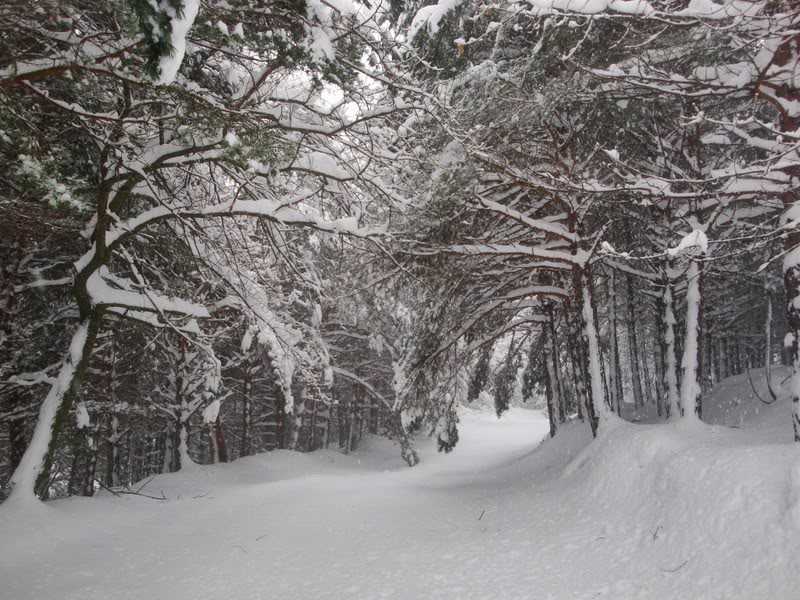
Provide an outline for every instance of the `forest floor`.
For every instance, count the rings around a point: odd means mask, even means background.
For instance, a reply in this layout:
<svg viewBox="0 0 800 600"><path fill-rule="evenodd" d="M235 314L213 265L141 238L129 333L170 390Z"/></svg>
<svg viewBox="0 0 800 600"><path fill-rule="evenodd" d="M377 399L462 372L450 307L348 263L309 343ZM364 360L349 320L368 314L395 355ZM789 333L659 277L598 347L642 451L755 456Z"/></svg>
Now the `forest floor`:
<svg viewBox="0 0 800 600"><path fill-rule="evenodd" d="M167 502L132 496L69 499L23 509L0 507L0 597L11 599L223 599L228 600L411 599L707 599L788 600L800 597L800 450L793 444L785 400L766 407L755 399L745 378L726 380L706 404L710 420L735 426L606 423L605 434L592 444L587 424L564 425L555 439L539 443L547 434L547 421L539 411L515 409L498 421L492 414L463 411L460 446L450 455L437 454L432 444L420 442L423 463L412 469L402 466L397 448L384 439L373 439L349 457L330 450L303 455L282 451L157 477L141 491L168 498Z"/></svg>

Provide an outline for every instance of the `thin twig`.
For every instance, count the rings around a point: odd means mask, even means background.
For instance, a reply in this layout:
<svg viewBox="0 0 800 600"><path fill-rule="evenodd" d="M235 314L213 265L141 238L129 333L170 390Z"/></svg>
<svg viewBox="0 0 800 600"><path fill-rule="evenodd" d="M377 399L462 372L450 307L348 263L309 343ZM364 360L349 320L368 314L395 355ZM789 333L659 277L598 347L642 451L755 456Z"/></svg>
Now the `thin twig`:
<svg viewBox="0 0 800 600"><path fill-rule="evenodd" d="M138 491L128 490L116 490L112 489L105 485L99 480L97 478L93 478L94 481L99 484L102 488L111 493L115 496L128 495L132 495L144 497L150 499L162 501L168 501L162 490L160 497L142 493Z"/></svg>
<svg viewBox="0 0 800 600"><path fill-rule="evenodd" d="M658 534L661 529L663 529L663 527L659 525L659 526L656 527L655 531L651 530L650 531L653 537L653 538L654 543L657 539Z"/></svg>
<svg viewBox="0 0 800 600"><path fill-rule="evenodd" d="M138 493L155 478L156 475L153 475L135 491ZM163 496L163 492L162 490L162 494Z"/></svg>
<svg viewBox="0 0 800 600"><path fill-rule="evenodd" d="M665 569L661 568L660 570L663 572L669 573L673 573L677 571L687 564L688 563L688 559L681 563L680 565L673 569Z"/></svg>
<svg viewBox="0 0 800 600"><path fill-rule="evenodd" d="M772 391L770 386L769 390L773 397L772 401L767 401L762 398L755 389L753 381L750 374L749 368L746 368L747 375L751 386L751 388L757 398L764 404L769 405L775 402L777 398Z"/></svg>

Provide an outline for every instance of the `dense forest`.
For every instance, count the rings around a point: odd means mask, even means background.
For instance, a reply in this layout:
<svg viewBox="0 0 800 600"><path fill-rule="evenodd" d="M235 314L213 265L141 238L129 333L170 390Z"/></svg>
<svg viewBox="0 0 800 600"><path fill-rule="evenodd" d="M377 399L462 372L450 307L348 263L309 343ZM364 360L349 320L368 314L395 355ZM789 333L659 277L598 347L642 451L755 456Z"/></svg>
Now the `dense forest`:
<svg viewBox="0 0 800 600"><path fill-rule="evenodd" d="M151 476L274 450L356 449L368 434L391 438L409 466L419 462L414 436L428 433L446 453L459 443L459 406L489 403L498 415L523 402L546 409L551 437L567 422L580 421L597 437L616 419L700 423L713 385L735 374L767 376L763 405L773 403L784 378L771 375L774 366L789 365L794 437L800 439L800 6L792 0L464 0L365 2L326 0L42 0L34 5L6 0L0 7L0 484L8 503L123 490Z"/></svg>

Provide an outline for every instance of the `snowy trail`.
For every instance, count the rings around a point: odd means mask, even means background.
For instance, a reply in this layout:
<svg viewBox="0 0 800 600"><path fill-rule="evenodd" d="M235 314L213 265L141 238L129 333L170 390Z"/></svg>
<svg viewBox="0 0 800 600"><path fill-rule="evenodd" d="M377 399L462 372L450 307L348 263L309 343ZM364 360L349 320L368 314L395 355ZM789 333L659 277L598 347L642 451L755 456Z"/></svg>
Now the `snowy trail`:
<svg viewBox="0 0 800 600"><path fill-rule="evenodd" d="M373 440L368 448L349 457L325 451L308 455L280 452L158 478L145 489L158 495L162 489L170 501L105 497L55 502L24 515L0 511L0 588L8 599L207 598L243 599L393 599L666 598L765 598L789 600L798 582L796 529L775 527L762 541L743 542L766 526L757 518L774 501L770 485L785 492L791 446L777 444L752 452L722 431L713 443L688 441L666 427L619 425L612 444L599 441L594 449L604 463L587 470L573 461L571 477L561 473L588 441L588 427L565 427L555 442L535 449L547 431L547 421L536 411L514 410L500 422L488 415L465 414L460 447L447 457L424 447L424 463L415 469L401 468L396 449L383 440ZM753 521L736 535L713 540L699 531L694 518L684 523L660 502L666 495L681 513L681 476L659 488L639 471L647 464L658 479L659 456L681 457L685 446L703 467L731 453L730 468L752 456L777 464L776 471L751 482L763 490L752 496L742 490L742 513ZM603 470L619 468L620 461L632 461L619 478ZM781 518L790 506L763 518ZM716 502L724 519L735 518ZM707 471L709 486L721 486Z"/></svg>

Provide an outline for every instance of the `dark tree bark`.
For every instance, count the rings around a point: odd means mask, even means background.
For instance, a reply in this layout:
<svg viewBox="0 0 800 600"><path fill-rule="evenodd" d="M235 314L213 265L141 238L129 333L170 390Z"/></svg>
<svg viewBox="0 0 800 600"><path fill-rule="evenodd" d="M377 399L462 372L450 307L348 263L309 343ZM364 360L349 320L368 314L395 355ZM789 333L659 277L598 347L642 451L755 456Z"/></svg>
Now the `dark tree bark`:
<svg viewBox="0 0 800 600"><path fill-rule="evenodd" d="M642 383L638 359L639 355L639 351L638 340L636 332L636 314L633 293L632 275L626 275L628 319L626 325L629 349L629 359L631 367L632 387L635 408L639 408L643 406Z"/></svg>
<svg viewBox="0 0 800 600"><path fill-rule="evenodd" d="M545 313L547 317L547 321L545 325L544 368L545 389L550 430L550 436L555 437L557 429L557 413L560 402L558 397L559 389L555 364L556 359L555 346L555 329L553 321L553 308L551 304L545 308Z"/></svg>
<svg viewBox="0 0 800 600"><path fill-rule="evenodd" d="M0 380L6 379L16 371L17 319L17 299L16 286L24 257L24 248L27 243L21 229L14 244L14 250L10 260L3 270L3 284L0 290ZM24 419L22 413L22 395L13 389L9 394L7 402L9 410L12 414L8 422L9 446L9 472L13 473L19 464L27 446Z"/></svg>
<svg viewBox="0 0 800 600"><path fill-rule="evenodd" d="M612 269L608 280L609 326L609 396L613 409L617 414L621 416L622 381L622 373L620 367L616 309L616 273Z"/></svg>
<svg viewBox="0 0 800 600"><path fill-rule="evenodd" d="M640 346L640 353L641 371L644 383L644 400L649 404L653 404L653 395L648 362L649 351L646 336L642 338Z"/></svg>
<svg viewBox="0 0 800 600"><path fill-rule="evenodd" d="M228 452L222 424L220 416L218 414L216 419L211 427L212 443L216 453L216 457L219 462L228 462Z"/></svg>
<svg viewBox="0 0 800 600"><path fill-rule="evenodd" d="M245 360L242 366L242 430L239 457L252 455L252 435L251 431L252 421L252 381L249 361Z"/></svg>

